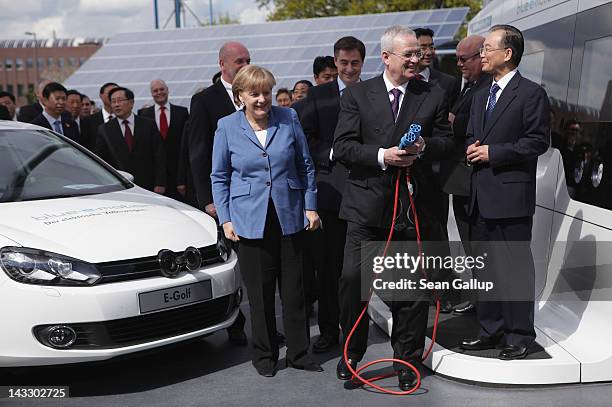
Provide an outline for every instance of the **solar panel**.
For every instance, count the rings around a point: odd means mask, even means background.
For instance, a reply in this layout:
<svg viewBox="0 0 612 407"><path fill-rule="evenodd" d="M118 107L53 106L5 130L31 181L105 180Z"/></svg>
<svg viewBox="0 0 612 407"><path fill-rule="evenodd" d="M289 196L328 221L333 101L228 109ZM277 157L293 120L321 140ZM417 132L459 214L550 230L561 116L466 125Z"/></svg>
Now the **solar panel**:
<svg viewBox="0 0 612 407"><path fill-rule="evenodd" d="M383 68L380 58L380 37L387 27L397 24L412 27L428 27L435 31L435 43L441 44L451 40L465 19L469 8L456 8L295 20L252 24L232 25L125 33L115 35L79 68L66 82L67 88L75 88L95 99L102 84L106 82L116 82L135 91L135 108L152 102L149 89L150 80L159 78L165 80L170 90L170 102L188 107L192 94L210 85L212 76L218 71L218 49L227 41L236 40L242 42L250 51L252 63L268 68L275 76L278 88L283 87L292 88L296 81L302 79L312 80L312 61L317 56L332 55L335 41L344 36L352 35L363 41L366 46L366 58L362 72L362 78L366 79L381 73Z"/></svg>

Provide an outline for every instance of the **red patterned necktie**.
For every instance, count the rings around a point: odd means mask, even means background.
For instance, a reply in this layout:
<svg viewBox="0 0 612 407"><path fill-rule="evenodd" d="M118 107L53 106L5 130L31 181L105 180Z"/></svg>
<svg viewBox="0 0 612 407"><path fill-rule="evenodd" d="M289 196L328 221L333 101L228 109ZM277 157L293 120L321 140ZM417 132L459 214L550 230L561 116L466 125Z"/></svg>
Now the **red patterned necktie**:
<svg viewBox="0 0 612 407"><path fill-rule="evenodd" d="M165 108L164 106L160 106L160 123L159 128L162 139L166 139L168 132L168 124L167 117L165 113Z"/></svg>
<svg viewBox="0 0 612 407"><path fill-rule="evenodd" d="M132 132L129 126L129 121L127 120L123 120L123 123L125 127L125 131L124 136L129 152L132 152L133 146L134 144L134 140Z"/></svg>

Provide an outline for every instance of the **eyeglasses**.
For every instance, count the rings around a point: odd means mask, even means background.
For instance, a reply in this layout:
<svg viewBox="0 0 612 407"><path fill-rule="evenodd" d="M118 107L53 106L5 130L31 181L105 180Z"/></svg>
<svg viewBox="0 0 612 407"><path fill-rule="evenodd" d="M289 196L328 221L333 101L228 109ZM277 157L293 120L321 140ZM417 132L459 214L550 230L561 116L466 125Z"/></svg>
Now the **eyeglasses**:
<svg viewBox="0 0 612 407"><path fill-rule="evenodd" d="M423 52L419 50L420 51L416 51L408 52L404 54L398 54L390 51L386 51L390 54L392 54L406 60L410 60L414 58L419 59L423 58Z"/></svg>
<svg viewBox="0 0 612 407"><path fill-rule="evenodd" d="M468 56L459 56L457 57L457 61L463 64L477 56L481 55L481 51L480 51Z"/></svg>
<svg viewBox="0 0 612 407"><path fill-rule="evenodd" d="M488 49L484 47L481 47L479 50L479 54L481 55L485 55L491 52L499 50L504 50L508 48L506 48Z"/></svg>
<svg viewBox="0 0 612 407"><path fill-rule="evenodd" d="M111 104L120 103L122 103L129 100L130 99L124 98L120 98L122 99L112 99L110 100Z"/></svg>

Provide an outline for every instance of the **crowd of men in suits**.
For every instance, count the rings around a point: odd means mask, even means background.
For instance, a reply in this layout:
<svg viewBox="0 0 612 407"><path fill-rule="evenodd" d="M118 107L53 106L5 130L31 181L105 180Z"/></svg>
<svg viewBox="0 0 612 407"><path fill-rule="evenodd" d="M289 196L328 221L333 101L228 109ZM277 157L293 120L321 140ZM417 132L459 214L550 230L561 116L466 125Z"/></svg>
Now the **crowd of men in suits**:
<svg viewBox="0 0 612 407"><path fill-rule="evenodd" d="M532 135L519 153L506 146L529 125L539 132L547 125L539 119L546 106L540 90L515 72L523 50L516 45L523 37L505 26L492 31L488 37L470 36L459 42L455 52L463 80L435 69L434 31L426 28L396 32L383 51L384 75L362 83L361 72L367 52L364 43L355 37L341 37L334 45L333 56L317 57L313 65L314 86L309 80L298 81L292 90L280 89L275 97L279 105L291 106L298 113L316 169L318 209L324 228L308 236L305 270L306 297L312 302L317 298L320 335L313 345L314 353L328 352L347 336L361 309L359 282L360 245L363 240L384 240L391 216L390 189L394 175L386 166L406 167L414 165L414 176L421 185L417 200L423 240L448 242L447 222L449 196L466 253L470 253L470 230L477 212L477 232L482 239L530 239L530 221L534 180L531 176L533 160L546 144ZM0 91L0 107L5 106L10 118L33 123L58 132L91 150L114 167L131 173L139 186L188 203L216 218L210 179L214 138L218 120L240 109L232 94L232 81L240 69L252 62L247 48L239 42L226 42L219 51L220 73L212 85L192 96L190 109L169 103L169 86L160 78L150 82L153 105L134 113L134 93L116 83L104 83L99 90L101 110L90 115L91 101L76 90L67 90L59 83L44 81L39 86L39 101L15 111L14 96ZM506 351L505 358L523 357L533 336L533 311L529 317L529 303L514 308L479 307L482 328L478 338L463 343L467 350L494 347L503 335L503 318L512 319L520 329L507 344L517 347ZM421 305L391 306L398 325L393 350L414 357L423 349L422 339L425 327L423 322L408 340L400 336L407 326L428 316ZM417 162L391 148L365 149L367 143L386 145L417 118L424 127ZM359 327L349 349L349 363L354 369L367 347L367 322ZM443 293L442 312L469 313L478 309L475 298L463 298L463 304ZM231 343L246 345L242 313L228 332ZM526 103L537 110L527 119L511 109L505 114L498 105ZM492 131L501 134L504 147L488 149L484 139L497 143ZM352 375L342 360L337 370L338 378L347 379ZM502 94L496 80L511 71L515 78L501 83L508 91ZM506 207L490 200L499 192L509 195ZM501 50L506 56L494 63L486 59ZM501 182L495 177L506 168L513 170ZM473 103L488 117L474 112ZM519 323L517 313L528 313ZM502 114L518 116L499 119ZM529 96L524 102L523 87ZM373 156L374 163L363 164ZM532 122L519 126L526 119Z"/></svg>

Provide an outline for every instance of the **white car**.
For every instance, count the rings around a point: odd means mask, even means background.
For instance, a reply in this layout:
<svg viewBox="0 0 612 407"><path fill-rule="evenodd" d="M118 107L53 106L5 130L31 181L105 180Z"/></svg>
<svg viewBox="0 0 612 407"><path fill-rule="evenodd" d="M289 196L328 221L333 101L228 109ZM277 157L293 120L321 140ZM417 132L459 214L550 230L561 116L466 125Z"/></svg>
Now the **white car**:
<svg viewBox="0 0 612 407"><path fill-rule="evenodd" d="M206 335L229 326L236 318L241 298L239 274L235 272L237 257L211 217L189 206L135 186L127 173L119 173L94 155L67 139L43 128L16 122L0 121L0 327L0 367L60 364L101 360Z"/></svg>

